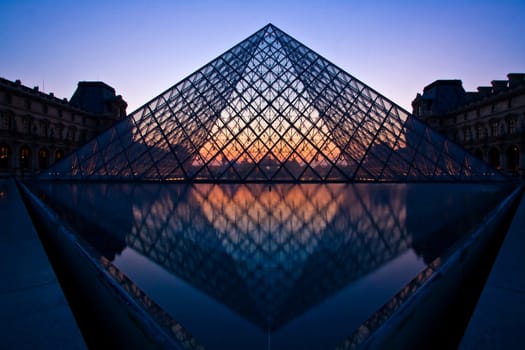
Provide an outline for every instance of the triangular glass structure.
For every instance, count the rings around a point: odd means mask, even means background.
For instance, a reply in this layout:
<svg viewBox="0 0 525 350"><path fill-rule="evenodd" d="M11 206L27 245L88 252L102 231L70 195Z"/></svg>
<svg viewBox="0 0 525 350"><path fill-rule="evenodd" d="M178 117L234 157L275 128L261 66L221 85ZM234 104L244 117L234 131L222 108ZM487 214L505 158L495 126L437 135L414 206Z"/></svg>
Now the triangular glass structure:
<svg viewBox="0 0 525 350"><path fill-rule="evenodd" d="M262 29L152 100L42 174L43 179L63 178L96 180L109 179L161 181L251 182L448 181L503 180L503 176L439 134L392 102L269 23Z"/></svg>

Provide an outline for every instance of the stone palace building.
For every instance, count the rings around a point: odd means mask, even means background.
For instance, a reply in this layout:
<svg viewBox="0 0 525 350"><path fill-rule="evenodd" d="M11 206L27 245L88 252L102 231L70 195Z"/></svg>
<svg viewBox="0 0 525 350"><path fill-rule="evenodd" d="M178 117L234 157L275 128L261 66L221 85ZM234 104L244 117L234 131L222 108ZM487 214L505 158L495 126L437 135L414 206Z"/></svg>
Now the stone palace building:
<svg viewBox="0 0 525 350"><path fill-rule="evenodd" d="M487 162L494 167L512 175L525 176L525 73L509 73L506 80L495 80L491 82L491 86L478 87L477 92L465 92L461 80L438 80L425 87L422 94L418 93L412 104L414 116L418 117L435 129L441 132L479 158Z"/></svg>
<svg viewBox="0 0 525 350"><path fill-rule="evenodd" d="M62 158L69 152L78 147L125 116L127 104L120 95L116 95L112 87L102 82L79 82L76 90L70 100L57 98L51 93L42 93L38 87L31 88L23 85L19 80L13 81L0 78L0 177L12 175L17 176L29 176L34 175Z"/></svg>

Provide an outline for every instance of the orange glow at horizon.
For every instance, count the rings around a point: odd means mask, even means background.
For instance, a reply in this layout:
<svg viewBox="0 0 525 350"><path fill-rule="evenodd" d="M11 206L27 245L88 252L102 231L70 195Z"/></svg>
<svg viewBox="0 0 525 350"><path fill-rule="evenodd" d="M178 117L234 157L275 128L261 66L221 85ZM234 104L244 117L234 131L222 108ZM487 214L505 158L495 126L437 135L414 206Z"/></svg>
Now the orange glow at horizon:
<svg viewBox="0 0 525 350"><path fill-rule="evenodd" d="M331 185L331 191L326 185L316 184L304 186L295 185L291 187L272 186L272 190L267 190L265 186L260 186L261 191L256 193L247 186L239 186L233 193L229 193L222 187L218 185L201 185L202 189L208 187L204 192L194 191L195 198L200 203L203 213L216 229L229 234L249 233L254 234L260 229L270 232L275 232L284 227L287 233L302 232L307 234L301 237L307 241L309 234L319 234L332 220L336 214L343 199L342 191L333 190L334 186L341 187L345 185Z"/></svg>
<svg viewBox="0 0 525 350"><path fill-rule="evenodd" d="M326 125L313 126L310 121L303 117L295 122L298 126L292 126L287 122L280 120L274 121L272 125L264 121L255 125L247 125L240 116L220 127L215 125L213 131L213 136L200 148L199 152L202 160L218 166L230 162L253 162L258 163L265 160L278 162L293 161L311 163L327 162L323 154L332 161L338 158L341 152L335 143L330 140L330 133Z"/></svg>

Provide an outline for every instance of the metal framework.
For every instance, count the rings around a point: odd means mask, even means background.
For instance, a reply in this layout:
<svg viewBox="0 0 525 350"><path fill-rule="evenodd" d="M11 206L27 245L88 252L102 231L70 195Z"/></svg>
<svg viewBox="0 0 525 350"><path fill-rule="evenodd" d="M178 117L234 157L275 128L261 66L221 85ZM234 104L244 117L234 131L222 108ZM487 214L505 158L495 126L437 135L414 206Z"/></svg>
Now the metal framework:
<svg viewBox="0 0 525 350"><path fill-rule="evenodd" d="M98 180L103 179L212 182L268 182L459 181L502 180L503 176L437 133L392 102L269 23L268 25L149 102L41 175L42 179L64 178Z"/></svg>

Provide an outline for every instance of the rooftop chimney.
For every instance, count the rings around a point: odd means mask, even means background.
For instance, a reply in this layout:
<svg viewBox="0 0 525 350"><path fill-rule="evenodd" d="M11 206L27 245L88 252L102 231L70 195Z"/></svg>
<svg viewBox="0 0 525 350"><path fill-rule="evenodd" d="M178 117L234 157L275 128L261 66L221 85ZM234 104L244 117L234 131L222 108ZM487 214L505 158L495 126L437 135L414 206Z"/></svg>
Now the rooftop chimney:
<svg viewBox="0 0 525 350"><path fill-rule="evenodd" d="M490 95L492 91L492 87L485 86L481 86L477 88L479 95L482 98Z"/></svg>
<svg viewBox="0 0 525 350"><path fill-rule="evenodd" d="M509 82L509 88L511 88L512 89L521 85L525 85L525 73L510 73L507 75Z"/></svg>
<svg viewBox="0 0 525 350"><path fill-rule="evenodd" d="M506 80L494 80L490 83L492 84L492 89L494 93L498 93L505 90L507 87L508 81Z"/></svg>

